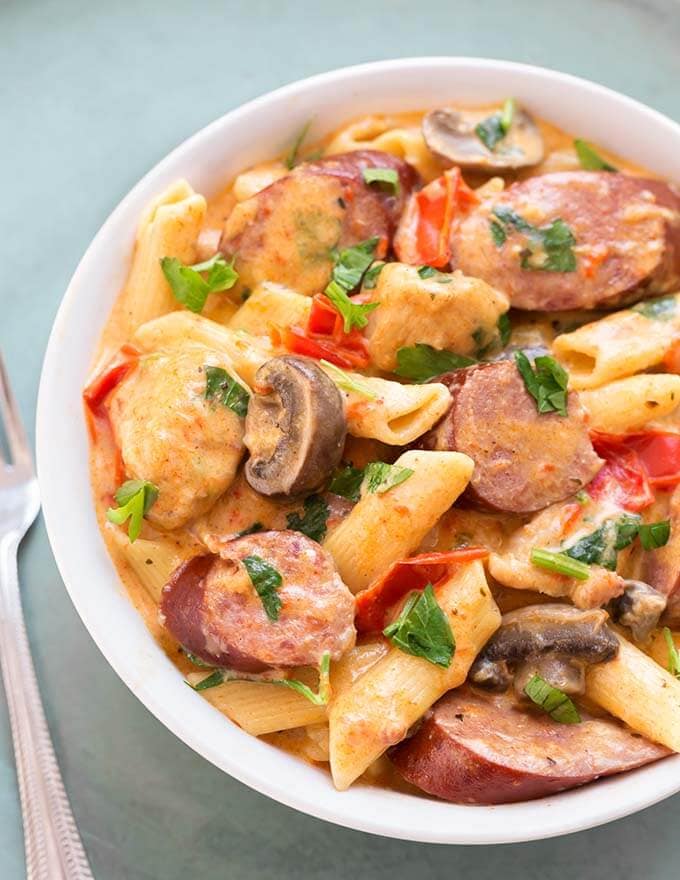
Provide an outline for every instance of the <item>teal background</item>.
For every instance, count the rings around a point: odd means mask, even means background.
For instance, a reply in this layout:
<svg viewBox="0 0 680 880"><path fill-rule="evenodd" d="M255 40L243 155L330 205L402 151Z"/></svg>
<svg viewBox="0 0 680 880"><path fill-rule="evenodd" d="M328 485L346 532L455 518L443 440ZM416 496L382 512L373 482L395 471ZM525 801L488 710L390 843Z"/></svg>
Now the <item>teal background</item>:
<svg viewBox="0 0 680 880"><path fill-rule="evenodd" d="M571 0L567 3L532 0L392 0L312 2L134 0L42 2L0 0L0 342L25 419L32 429L41 360L52 321L67 283L88 243L116 203L143 174L181 140L233 107L281 84L338 66L397 56L455 54L507 58L561 69L608 84L680 120L680 5L674 0ZM272 802L224 775L184 746L143 708L109 668L78 619L57 573L42 524L37 525L24 543L20 561L27 620L46 709L71 800L98 880L253 878L360 878L461 877L555 880L559 877L670 880L680 874L677 860L680 796L610 826L553 841L485 848L429 846L381 839L327 825ZM21 826L4 701L0 701L0 878L14 880L24 876ZM66 498L64 516L72 505L89 499Z"/></svg>

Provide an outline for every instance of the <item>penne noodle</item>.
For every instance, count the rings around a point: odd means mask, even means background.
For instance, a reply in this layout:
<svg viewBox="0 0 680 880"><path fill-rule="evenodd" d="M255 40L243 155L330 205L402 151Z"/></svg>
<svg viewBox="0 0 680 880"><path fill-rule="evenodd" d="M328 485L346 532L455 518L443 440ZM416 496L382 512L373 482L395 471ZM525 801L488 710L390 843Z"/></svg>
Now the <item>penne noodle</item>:
<svg viewBox="0 0 680 880"><path fill-rule="evenodd" d="M354 593L364 589L392 563L412 554L443 513L448 510L467 485L473 469L473 461L461 453L428 451L407 451L397 459L396 466L413 469L414 473L405 481L383 493L365 493L347 517L324 542L325 548L331 553L341 577Z"/></svg>
<svg viewBox="0 0 680 880"><path fill-rule="evenodd" d="M455 638L456 649L452 663L446 670L422 658L407 654L394 647L336 699L332 700L329 713L331 770L336 788L343 791L390 747L405 737L409 729L439 697L449 690L462 684L476 655L500 624L500 614L487 585L482 564L474 562L458 569L451 578L437 587L437 600L448 619Z"/></svg>
<svg viewBox="0 0 680 880"><path fill-rule="evenodd" d="M641 311L633 309L621 311L583 326L572 332L557 336L553 343L553 353L569 373L570 387L576 390L596 388L607 383L653 367L660 364L680 331L680 293L673 296L676 302L675 311L665 314L663 318L646 317Z"/></svg>
<svg viewBox="0 0 680 880"><path fill-rule="evenodd" d="M151 598L158 606L161 596L161 592L173 572L179 565L197 554L200 550L172 539L159 537L154 539L138 538L135 542L130 542L127 535L122 529L110 526L107 530L113 538L122 562L127 565Z"/></svg>
<svg viewBox="0 0 680 880"><path fill-rule="evenodd" d="M233 194L238 202L247 200L279 179L287 175L289 171L281 161L276 160L259 164L241 173L235 178L233 186Z"/></svg>
<svg viewBox="0 0 680 880"><path fill-rule="evenodd" d="M661 418L673 412L680 403L680 376L660 373L631 376L617 380L595 389L581 391L579 396L581 402L589 413L591 429L606 433L620 434L637 431L652 419Z"/></svg>
<svg viewBox="0 0 680 880"><path fill-rule="evenodd" d="M289 688L265 682L233 681L200 692L214 707L227 716L247 732L257 736L307 725L323 723L327 718L327 710L325 706L317 706L300 694Z"/></svg>
<svg viewBox="0 0 680 880"><path fill-rule="evenodd" d="M254 335L263 335L267 333L270 326L287 327L294 325L306 325L311 309L311 298L297 293L279 284L265 282L258 286L230 320L229 327L234 330L241 330Z"/></svg>
<svg viewBox="0 0 680 880"><path fill-rule="evenodd" d="M589 698L637 732L680 753L680 681L626 639L619 636L620 647L618 656L613 661L591 665L586 674L586 693Z"/></svg>

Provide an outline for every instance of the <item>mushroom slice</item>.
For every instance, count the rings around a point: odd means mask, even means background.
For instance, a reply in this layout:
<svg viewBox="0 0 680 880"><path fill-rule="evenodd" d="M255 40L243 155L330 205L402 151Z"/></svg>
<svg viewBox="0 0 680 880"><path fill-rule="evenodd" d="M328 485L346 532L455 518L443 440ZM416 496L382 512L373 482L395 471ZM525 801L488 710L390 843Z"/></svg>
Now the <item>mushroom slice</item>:
<svg viewBox="0 0 680 880"><path fill-rule="evenodd" d="M479 654L470 672L470 680L478 686L499 690L508 684L508 670L514 674L515 689L522 692L525 684L535 674L539 675L555 687L570 693L583 693L584 665L609 661L617 655L619 642L607 625L608 615L601 609L583 610L561 604L546 604L526 607L512 612L503 617L501 626Z"/></svg>
<svg viewBox="0 0 680 880"><path fill-rule="evenodd" d="M667 598L648 584L642 581L627 579L624 583L624 592L612 602L612 615L614 620L630 629L634 639L640 642L645 641L656 626L667 605Z"/></svg>
<svg viewBox="0 0 680 880"><path fill-rule="evenodd" d="M425 141L429 149L442 160L452 165L489 172L520 168L538 164L543 160L544 148L542 136L532 116L522 108L517 107L512 115L510 125L490 149L476 131L478 125L486 123L494 117L502 118L502 111L457 110L452 108L442 108L431 111L423 119L422 130Z"/></svg>
<svg viewBox="0 0 680 880"><path fill-rule="evenodd" d="M246 479L254 490L268 496L290 496L306 494L320 487L330 476L340 461L346 435L346 422L341 394L335 385L311 358L282 356L269 360L258 369L255 378L255 394L251 397L245 422L244 444L251 454L245 468Z"/></svg>

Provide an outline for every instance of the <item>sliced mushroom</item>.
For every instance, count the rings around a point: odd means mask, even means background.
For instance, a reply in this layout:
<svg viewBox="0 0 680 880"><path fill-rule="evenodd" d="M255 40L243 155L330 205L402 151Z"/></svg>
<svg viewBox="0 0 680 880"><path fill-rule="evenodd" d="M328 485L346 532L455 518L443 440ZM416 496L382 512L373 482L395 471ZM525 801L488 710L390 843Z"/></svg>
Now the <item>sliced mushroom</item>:
<svg viewBox="0 0 680 880"><path fill-rule="evenodd" d="M516 692L522 694L526 683L534 675L539 675L552 685L567 693L583 693L585 665L613 660L618 651L618 640L607 626L608 615L601 609L581 610L568 605L547 604L526 607L505 615L499 628L473 664L470 674L472 683L490 690L505 691L514 677Z"/></svg>
<svg viewBox="0 0 680 880"><path fill-rule="evenodd" d="M424 117L422 125L423 136L429 149L441 159L453 165L484 171L500 171L535 165L542 161L544 154L543 140L537 125L531 115L522 108L516 107L509 129L493 148L489 149L476 132L477 125L495 114L493 111L463 110L444 108L433 110ZM500 108L497 112L500 118Z"/></svg>
<svg viewBox="0 0 680 880"><path fill-rule="evenodd" d="M633 637L636 641L645 641L656 626L667 605L667 598L644 581L630 580L624 580L624 592L612 602L612 617L619 623L631 629Z"/></svg>
<svg viewBox="0 0 680 880"><path fill-rule="evenodd" d="M244 442L251 455L244 470L246 478L253 489L267 496L292 496L305 494L319 488L330 476L340 461L346 435L346 425L342 397L336 386L312 359L292 356L281 356L269 360L258 369L255 378L255 394L251 397L245 422Z"/></svg>

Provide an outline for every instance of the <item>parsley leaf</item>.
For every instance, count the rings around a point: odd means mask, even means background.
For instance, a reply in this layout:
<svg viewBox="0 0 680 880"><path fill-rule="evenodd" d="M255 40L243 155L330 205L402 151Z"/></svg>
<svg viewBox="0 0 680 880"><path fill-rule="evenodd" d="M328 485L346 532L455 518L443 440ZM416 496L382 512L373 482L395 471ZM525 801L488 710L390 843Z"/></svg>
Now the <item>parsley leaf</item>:
<svg viewBox="0 0 680 880"><path fill-rule="evenodd" d="M418 268L417 272L420 278L424 280L428 278L432 277L438 274L437 270L433 266L423 265Z"/></svg>
<svg viewBox="0 0 680 880"><path fill-rule="evenodd" d="M299 693L315 705L323 706L328 704L330 697L330 680L329 676L330 664L330 654L327 650L323 655L319 667L319 688L317 694L308 686L299 680L293 679L280 679L272 680L271 683L287 687Z"/></svg>
<svg viewBox="0 0 680 880"><path fill-rule="evenodd" d="M493 151L497 145L507 134L511 126L515 111L515 103L514 99L510 98L505 101L502 112L497 112L478 123L475 128L475 132L479 138L489 150Z"/></svg>
<svg viewBox="0 0 680 880"><path fill-rule="evenodd" d="M493 220L490 223L490 231L494 242L498 248L503 245L512 228L527 237L528 242L527 247L520 253L522 269L529 270L565 273L575 271L577 266L576 257L573 250L576 240L571 230L560 217L545 226L537 227L529 223L516 212L504 205L496 205L492 212L500 223Z"/></svg>
<svg viewBox="0 0 680 880"><path fill-rule="evenodd" d="M364 385L359 381L355 379L353 375L345 371L328 361L321 359L319 362L326 370L330 377L339 388L349 393L353 392L369 399L377 399L378 395L372 391L369 387Z"/></svg>
<svg viewBox="0 0 680 880"><path fill-rule="evenodd" d="M196 691L202 691L223 684L227 678L223 670L218 669L194 685L189 682L186 683Z"/></svg>
<svg viewBox="0 0 680 880"><path fill-rule="evenodd" d="M364 470L360 468L356 468L351 465L347 465L335 471L327 491L356 502L360 499L361 486L364 478Z"/></svg>
<svg viewBox="0 0 680 880"><path fill-rule="evenodd" d="M237 537L242 537L246 536L260 532L264 530L264 526L260 521L255 521L249 526L243 529L237 533Z"/></svg>
<svg viewBox="0 0 680 880"><path fill-rule="evenodd" d="M590 575L589 565L571 558L564 553L554 552L539 548L533 548L530 557L530 561L535 565L551 572L582 580L587 580Z"/></svg>
<svg viewBox="0 0 680 880"><path fill-rule="evenodd" d="M287 513L287 528L291 530L301 532L314 541L322 542L327 530L327 522L330 512L328 505L321 495L312 494L304 500L304 512L302 516L296 512Z"/></svg>
<svg viewBox="0 0 680 880"><path fill-rule="evenodd" d="M367 290L374 289L377 285L377 279L385 265L385 262L380 261L373 264L364 275L362 287Z"/></svg>
<svg viewBox="0 0 680 880"><path fill-rule="evenodd" d="M376 183L383 184L392 189L395 194L399 194L400 184L398 172L394 169L388 168L371 167L364 169L362 173L364 181L368 184Z"/></svg>
<svg viewBox="0 0 680 880"><path fill-rule="evenodd" d="M282 603L277 591L283 583L282 575L272 566L259 556L255 555L249 555L242 560L252 583L261 600L268 618L273 621L277 621Z"/></svg>
<svg viewBox="0 0 680 880"><path fill-rule="evenodd" d="M639 516L625 514L617 519L606 520L602 525L591 534L586 536L564 551L567 556L590 565L594 564L599 565L611 571L616 569L618 551L630 545L639 532L641 520Z"/></svg>
<svg viewBox="0 0 680 880"><path fill-rule="evenodd" d="M667 321L673 318L676 310L677 304L675 295L668 295L642 301L633 306L631 310L639 313L651 320Z"/></svg>
<svg viewBox="0 0 680 880"><path fill-rule="evenodd" d="M241 417L246 417L250 396L248 391L242 386L221 367L205 366L206 380L205 398L209 400L217 400Z"/></svg>
<svg viewBox="0 0 680 880"><path fill-rule="evenodd" d="M150 509L157 499L159 492L158 487L149 481L141 480L128 480L119 487L114 495L118 508L108 508L106 515L108 521L120 526L129 519L128 530L128 536L131 543L135 541L141 533L142 519Z"/></svg>
<svg viewBox="0 0 680 880"><path fill-rule="evenodd" d="M422 592L414 592L405 604L399 617L384 629L383 634L398 648L404 652L427 660L433 664L446 668L450 667L455 651L455 639L449 623L435 597L432 584L427 584Z"/></svg>
<svg viewBox="0 0 680 880"><path fill-rule="evenodd" d="M404 482L413 475L414 471L412 469L377 461L369 463L366 467L364 473L365 484L367 492L381 494L398 485Z"/></svg>
<svg viewBox="0 0 680 880"><path fill-rule="evenodd" d="M564 693L551 685L538 675L534 675L524 688L524 692L535 704L539 706L555 720L564 724L573 724L581 722L581 718L572 700Z"/></svg>
<svg viewBox="0 0 680 880"><path fill-rule="evenodd" d="M611 172L618 172L617 168L604 160L590 144L582 139L574 139L574 145L581 167L587 170L599 170Z"/></svg>
<svg viewBox="0 0 680 880"><path fill-rule="evenodd" d="M497 326L501 348L505 348L509 343L511 335L511 325L509 315L507 312L500 315L497 322Z"/></svg>
<svg viewBox="0 0 680 880"><path fill-rule="evenodd" d="M477 362L474 359L456 354L446 350L438 350L425 343L417 343L413 346L400 348L397 352L397 366L395 374L419 383L427 382L434 377L443 373L472 365Z"/></svg>
<svg viewBox="0 0 680 880"><path fill-rule="evenodd" d="M160 262L163 273L170 286L175 299L193 312L197 313L201 312L210 293L228 290L238 281L239 276L234 267L234 260L228 262L218 253L208 261L190 266L185 266L177 258L163 257ZM207 279L202 276L203 272L208 272Z"/></svg>
<svg viewBox="0 0 680 880"><path fill-rule="evenodd" d="M345 333L349 333L354 326L362 329L368 323L367 314L379 306L379 302L367 303L354 303L347 294L358 286L373 261L375 250L379 241L379 237L374 237L359 244L335 253L331 280L324 292L343 318L343 328Z"/></svg>
<svg viewBox="0 0 680 880"><path fill-rule="evenodd" d="M664 637L668 650L668 669L671 674L680 679L680 653L675 644L672 633L668 627L664 627L663 632Z"/></svg>
<svg viewBox="0 0 680 880"><path fill-rule="evenodd" d="M641 525L639 529L639 536L640 542L643 548L648 551L660 548L666 545L670 537L671 528L670 519L658 522Z"/></svg>
<svg viewBox="0 0 680 880"><path fill-rule="evenodd" d="M518 350L515 354L515 362L522 377L527 390L535 400L538 412L543 414L557 411L563 417L567 417L567 393L568 375L558 362L550 356L540 356L535 358L533 369L525 353Z"/></svg>
<svg viewBox="0 0 680 880"><path fill-rule="evenodd" d="M288 170L292 170L299 162L299 151L308 133L312 123L310 118L302 128L296 137L285 160L285 165Z"/></svg>

